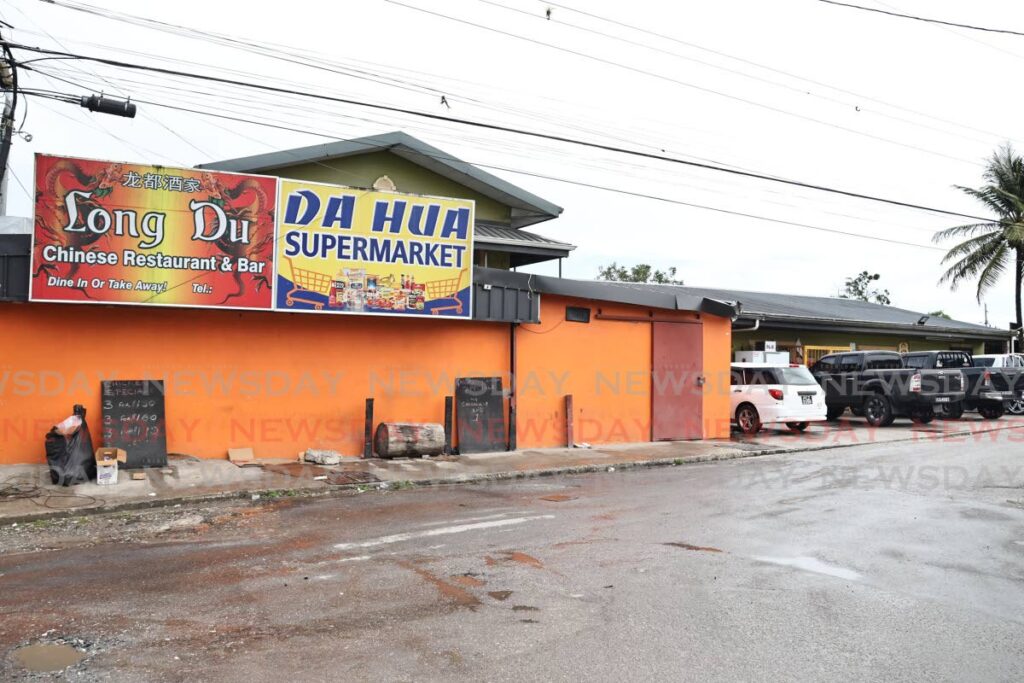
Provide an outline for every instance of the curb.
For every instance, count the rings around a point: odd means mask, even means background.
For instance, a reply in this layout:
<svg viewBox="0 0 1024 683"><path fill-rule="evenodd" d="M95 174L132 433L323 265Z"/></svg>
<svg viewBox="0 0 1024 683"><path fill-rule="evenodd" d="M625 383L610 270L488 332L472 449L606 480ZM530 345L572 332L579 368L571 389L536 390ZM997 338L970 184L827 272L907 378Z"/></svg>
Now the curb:
<svg viewBox="0 0 1024 683"><path fill-rule="evenodd" d="M234 491L156 499L145 499L106 504L94 507L44 511L0 518L0 526L44 520L56 520L74 517L90 516L119 511L139 510L258 497L261 504L267 499L277 500L285 498L323 498L347 496L364 489L387 491L397 484L402 483L401 489L507 481L557 476L566 476L697 464L775 455L782 455L879 445L879 442L855 443L810 445L796 448L771 447L755 450L737 450L723 445L724 452L636 461L626 461L613 464L586 464L562 467L415 479L404 482L385 482L302 488L251 488ZM914 441L939 441L951 438L1024 428L1023 424L936 434L925 437L918 436L886 440L884 444L904 443Z"/></svg>

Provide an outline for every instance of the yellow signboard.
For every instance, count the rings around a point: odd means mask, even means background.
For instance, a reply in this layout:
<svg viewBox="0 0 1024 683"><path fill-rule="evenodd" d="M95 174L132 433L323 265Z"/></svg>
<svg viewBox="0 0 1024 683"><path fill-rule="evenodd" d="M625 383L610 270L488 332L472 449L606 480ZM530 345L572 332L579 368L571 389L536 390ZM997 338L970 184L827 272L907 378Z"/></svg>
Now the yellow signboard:
<svg viewBox="0 0 1024 683"><path fill-rule="evenodd" d="M434 316L471 318L474 201L355 189L341 186L282 179L279 183L279 216L276 235L277 273L274 309L336 313Z"/></svg>

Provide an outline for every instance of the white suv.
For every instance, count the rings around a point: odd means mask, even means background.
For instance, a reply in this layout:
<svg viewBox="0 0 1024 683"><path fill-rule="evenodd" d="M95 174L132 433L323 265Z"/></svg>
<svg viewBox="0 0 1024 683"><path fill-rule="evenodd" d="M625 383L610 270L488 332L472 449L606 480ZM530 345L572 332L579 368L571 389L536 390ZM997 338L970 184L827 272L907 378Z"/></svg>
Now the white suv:
<svg viewBox="0 0 1024 683"><path fill-rule="evenodd" d="M804 431L811 421L825 421L826 417L825 393L805 366L797 365L784 366L753 363L733 363L730 395L733 420L744 434L753 434L758 432L763 424L785 423L792 431Z"/></svg>

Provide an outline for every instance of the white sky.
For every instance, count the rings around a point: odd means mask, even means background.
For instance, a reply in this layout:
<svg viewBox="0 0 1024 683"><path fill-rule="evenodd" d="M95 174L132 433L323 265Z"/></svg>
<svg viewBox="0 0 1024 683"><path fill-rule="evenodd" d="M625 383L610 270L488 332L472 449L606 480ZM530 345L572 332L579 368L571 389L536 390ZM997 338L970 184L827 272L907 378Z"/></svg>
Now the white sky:
<svg viewBox="0 0 1024 683"><path fill-rule="evenodd" d="M399 1L592 56L575 55L379 0L330 3L296 0L285 3L91 0L104 8L230 36L261 46L273 44L316 54L332 71L359 69L363 78L268 58L195 39L116 22L34 0L5 0L0 7L16 42L279 85L558 134L721 164L976 215L987 215L952 185L979 185L983 162L998 145L1011 140L1024 153L1019 76L1024 65L1024 38L952 29L802 0L690 2L557 0L562 4L658 32L674 40L660 39L554 6L551 21L541 19L547 4L533 0L492 0L526 13L512 12L480 0L404 0ZM664 163L299 97L290 97L86 63L50 60L36 66L86 86L76 87L21 70L21 85L82 95L97 91L316 131L342 139L400 128L468 161L927 246L933 231L965 220ZM600 263L674 265L688 285L833 296L847 277L865 269L880 273L895 305L925 312L940 308L963 320L982 322L984 315L970 284L955 292L939 284L941 251L831 234L487 169L565 208L561 218L531 229L580 246L563 266L566 277L593 278ZM90 113L72 105L31 97L24 129L34 140L15 140L11 168L27 188L35 152L183 166L323 142L328 139L139 104L140 117L130 120ZM862 4L959 22L1024 31L1024 4L1005 0L864 0ZM1013 316L1012 282L1007 278L987 297L990 323L1003 327ZM8 213L31 215L29 195L12 182ZM537 272L555 273L555 263L535 266ZM634 43L581 31L584 26Z"/></svg>

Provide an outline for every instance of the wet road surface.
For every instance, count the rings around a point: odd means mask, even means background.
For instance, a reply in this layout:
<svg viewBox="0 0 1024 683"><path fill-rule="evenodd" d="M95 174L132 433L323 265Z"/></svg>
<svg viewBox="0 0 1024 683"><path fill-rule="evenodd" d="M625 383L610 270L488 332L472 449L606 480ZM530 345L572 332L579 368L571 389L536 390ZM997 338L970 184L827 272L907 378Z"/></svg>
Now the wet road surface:
<svg viewBox="0 0 1024 683"><path fill-rule="evenodd" d="M88 533L64 538L58 528L7 534L0 564L0 680L26 675L16 664L15 647L31 642L72 637L88 644L88 655L67 673L75 680L155 681L384 680L832 680L847 679L1020 680L1024 654L1024 448L1004 437L990 443L960 442L889 444L660 469L474 486L410 490L313 501L291 500L148 512L168 522L156 528L117 517L91 520Z"/></svg>

